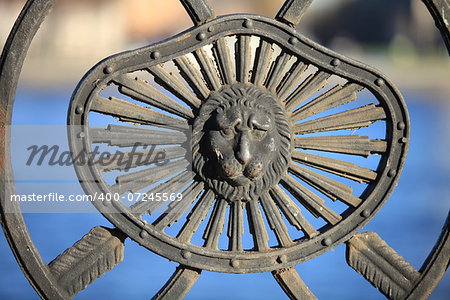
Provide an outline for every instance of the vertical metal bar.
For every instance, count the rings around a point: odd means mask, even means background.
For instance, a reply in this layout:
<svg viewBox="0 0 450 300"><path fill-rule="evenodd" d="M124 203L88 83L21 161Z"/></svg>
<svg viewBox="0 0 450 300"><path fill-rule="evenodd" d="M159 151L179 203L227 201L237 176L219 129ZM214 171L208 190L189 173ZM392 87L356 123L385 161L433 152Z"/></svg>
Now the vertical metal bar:
<svg viewBox="0 0 450 300"><path fill-rule="evenodd" d="M181 4L183 5L193 22L196 26L200 24L204 23L208 20L213 18L214 17L214 13L207 0L180 0Z"/></svg>
<svg viewBox="0 0 450 300"><path fill-rule="evenodd" d="M288 24L295 27L299 24L301 18L308 7L309 7L313 0L286 0L284 4L278 13L276 19L280 21Z"/></svg>

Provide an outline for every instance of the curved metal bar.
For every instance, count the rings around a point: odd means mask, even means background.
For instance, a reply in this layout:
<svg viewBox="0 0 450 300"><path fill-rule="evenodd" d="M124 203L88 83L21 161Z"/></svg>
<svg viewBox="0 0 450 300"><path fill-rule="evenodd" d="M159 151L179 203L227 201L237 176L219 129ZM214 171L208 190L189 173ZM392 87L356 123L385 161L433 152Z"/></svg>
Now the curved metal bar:
<svg viewBox="0 0 450 300"><path fill-rule="evenodd" d="M9 244L23 272L40 297L44 299L62 299L66 296L59 289L47 266L42 260L32 241L21 213L18 202L6 202L10 195L15 193L12 170L10 162L10 133L7 125L11 125L12 110L17 86L21 69L31 42L39 27L54 5L55 0L29 0L24 7L11 32L2 53L0 61L0 143L0 189L1 223ZM5 213L5 205L9 205L8 209L9 213Z"/></svg>
<svg viewBox="0 0 450 300"><path fill-rule="evenodd" d="M156 295L151 300L159 300L182 299L186 295L195 283L201 274L201 270L190 268L186 266L180 265L168 281Z"/></svg>
<svg viewBox="0 0 450 300"><path fill-rule="evenodd" d="M450 262L450 236L449 238L450 230L450 212L447 219L440 237L433 250L424 263L420 271L421 277L416 285L412 290L410 294L406 299L426 299L432 292L445 274Z"/></svg>
<svg viewBox="0 0 450 300"><path fill-rule="evenodd" d="M448 51L450 56L450 0L422 0L425 5L428 9L430 13L435 21L436 26L440 31L443 39L446 45Z"/></svg>

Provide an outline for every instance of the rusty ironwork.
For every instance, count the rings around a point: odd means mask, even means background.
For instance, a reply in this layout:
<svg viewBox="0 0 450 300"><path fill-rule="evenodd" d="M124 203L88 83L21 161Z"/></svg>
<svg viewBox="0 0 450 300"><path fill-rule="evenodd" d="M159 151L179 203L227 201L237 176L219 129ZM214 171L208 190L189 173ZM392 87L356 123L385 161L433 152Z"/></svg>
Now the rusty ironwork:
<svg viewBox="0 0 450 300"><path fill-rule="evenodd" d="M299 35L290 27L271 19L249 15L234 15L217 18L163 43L116 55L101 62L88 73L75 91L69 110L69 124L85 126L81 136L79 126L70 126L70 143L75 153L92 152L93 146L101 143L113 146L142 142L143 134L152 134L152 129L143 129L142 125L160 128L165 135L160 143L170 147L174 132L183 133L188 125L192 126L193 171L184 167L181 159L179 167L159 170L152 165L129 174L119 175L112 186L104 179L108 172L89 166L75 166L87 194L136 192L148 187L148 194L165 191L183 194L183 200L160 211L161 202L146 201L127 207L120 202L106 203L99 201L93 203L112 223L141 245L169 259L194 268L221 272L242 273L270 271L289 267L314 257L344 242L370 220L388 196L400 175L408 146L409 134L409 120L402 98L386 77L368 67L331 52ZM370 169L345 159L328 158L327 152L366 157L377 155L378 167ZM90 129L89 119L93 113L116 117L122 127L114 125L105 130ZM371 126L377 122L386 129L378 138L353 134L353 129ZM366 189L361 196L354 195L351 185L335 179L331 174L353 181ZM203 222L207 224L203 244L191 243L191 239ZM358 101L358 92L369 90L374 96L371 103ZM177 222L184 222L179 233L169 235L165 229ZM218 243L227 223L228 247L224 249ZM251 248L246 249L241 245L246 234L255 242ZM314 226L307 213L324 221L324 225ZM145 213L157 217L150 225L142 222ZM300 238L290 237L287 226L296 228ZM342 202L346 208L331 209L333 201ZM277 236L277 241L268 241L270 229ZM167 93L175 95L180 101L168 100ZM178 181L169 180L175 175L182 176L182 183ZM309 150L320 150L324 155L312 154ZM245 216L250 230L244 230ZM137 127L140 135L130 135ZM154 188L149 187L157 181L162 182ZM251 44L258 46L252 54Z"/></svg>
<svg viewBox="0 0 450 300"><path fill-rule="evenodd" d="M95 145L110 147L129 147L134 144L162 146L170 162L162 167L131 160L129 173L116 176L114 184L104 178L111 171L120 170L120 165L75 165L77 174L86 193L124 194L144 190L148 193L180 193L182 199L164 208L158 201L140 201L130 206L120 202L93 201L94 205L117 229L97 227L48 265L43 263L29 236L18 206L13 214L5 214L2 203L2 226L18 262L38 294L45 299L69 299L120 262L123 256L124 239L128 237L148 249L181 265L154 299L172 299L184 297L204 270L232 273L270 272L290 299L316 299L293 267L347 242L347 263L390 299L410 299L427 298L445 271L449 260L448 223L434 251L420 271L411 266L374 233L356 234L378 212L396 185L404 165L409 142L409 118L402 96L386 76L368 66L336 53L309 40L294 30L311 1L287 0L275 19L245 14L216 17L206 0L180 0L196 26L181 34L159 43L106 58L90 70L75 89L68 112L68 121L69 129L70 146L75 153L90 152ZM34 0L27 3L14 28L2 54L0 80L1 86L2 142L9 145L9 134L3 125L10 124L14 94L22 64L30 42L55 1ZM8 147L1 147L2 201L14 192ZM89 123L94 113L117 119L105 129L96 128ZM383 127L378 137L354 134L354 129ZM446 1L424 1L438 12L438 8L449 9ZM183 224L176 233L166 229L177 222ZM241 241L249 236L254 243L246 248ZM361 162L365 158L377 163L375 168ZM202 243L192 239L195 233L202 233ZM372 95L363 101L358 95L362 92ZM190 169L185 159L192 155L193 165ZM446 24L442 14L436 13L434 17ZM150 214L154 220L148 224L145 217ZM355 185L364 192L354 192ZM448 42L444 27L442 36Z"/></svg>

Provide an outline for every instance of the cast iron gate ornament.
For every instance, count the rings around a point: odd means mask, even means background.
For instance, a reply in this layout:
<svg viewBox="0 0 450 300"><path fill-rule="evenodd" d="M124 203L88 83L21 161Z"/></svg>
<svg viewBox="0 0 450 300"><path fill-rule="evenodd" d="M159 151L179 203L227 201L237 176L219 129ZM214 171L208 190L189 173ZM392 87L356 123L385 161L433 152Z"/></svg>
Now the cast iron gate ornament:
<svg viewBox="0 0 450 300"><path fill-rule="evenodd" d="M161 145L169 162L165 165L143 168L142 162L129 155L131 172L117 176L113 185L105 179L106 172L122 170L120 165L74 165L85 193L124 194L152 187L147 193L179 193L180 199L162 209L163 201L139 201L129 207L120 201L93 201L94 205L117 229L96 227L47 266L42 261L29 236L18 206L15 214L5 213L3 200L13 193L8 147L2 149L2 224L11 247L22 269L40 296L45 299L60 299L72 297L123 260L124 239L128 237L152 251L180 264L173 276L154 299L175 299L184 296L204 270L233 273L270 272L291 299L315 299L313 294L292 267L347 242L347 263L390 299L423 299L430 294L446 270L449 259L448 224L422 269L416 270L373 232L356 234L377 212L395 187L404 163L409 141L409 122L407 110L399 92L385 76L374 69L331 51L298 34L294 29L311 0L287 0L275 19L245 14L215 17L206 0L181 0L196 27L156 44L110 57L100 62L82 79L74 94L67 114L69 126L70 145L74 153L91 152L94 145L110 147L129 147L137 143ZM2 125L10 123L15 90L20 71L29 43L55 1L34 0L27 3L2 53L0 81ZM449 1L425 1L439 26L448 43L448 26L442 16L450 14ZM120 122L101 129L89 125L92 113L115 117ZM351 130L373 126L384 130L366 131L368 136L357 135ZM176 233L165 230L177 221L183 224ZM9 133L2 127L2 142L9 146ZM250 234L254 245L245 248L243 237ZM203 244L192 238L201 230ZM150 213L154 220L149 224L142 218ZM193 160L192 170L184 158L191 155ZM224 232L227 237L227 248L220 244ZM276 239L268 239L271 230ZM364 100L357 96L365 92Z"/></svg>

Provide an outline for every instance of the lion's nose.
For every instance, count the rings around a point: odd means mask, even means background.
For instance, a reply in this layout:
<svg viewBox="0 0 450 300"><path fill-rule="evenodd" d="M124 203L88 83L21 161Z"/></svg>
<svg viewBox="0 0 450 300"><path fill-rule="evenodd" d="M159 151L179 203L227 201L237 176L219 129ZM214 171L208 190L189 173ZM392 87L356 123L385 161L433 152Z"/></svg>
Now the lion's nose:
<svg viewBox="0 0 450 300"><path fill-rule="evenodd" d="M248 135L248 132L245 131L241 133L238 147L236 155L237 158L241 164L248 164L252 157L250 149L250 143Z"/></svg>

